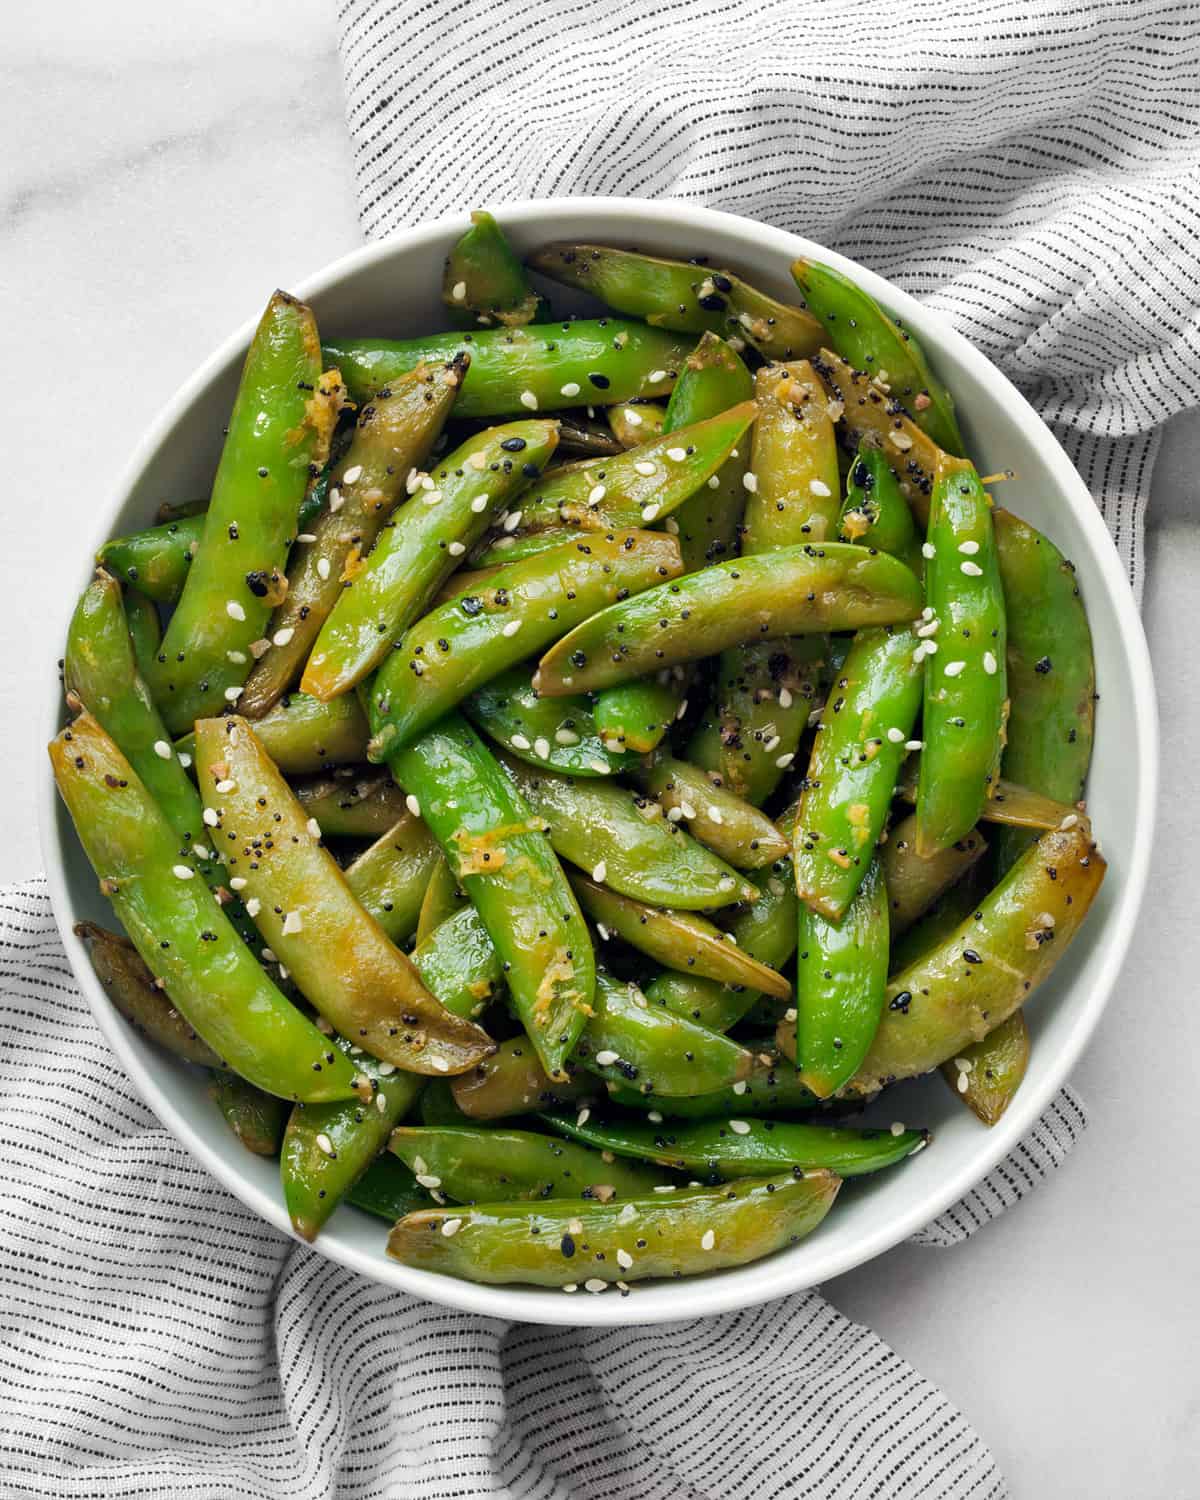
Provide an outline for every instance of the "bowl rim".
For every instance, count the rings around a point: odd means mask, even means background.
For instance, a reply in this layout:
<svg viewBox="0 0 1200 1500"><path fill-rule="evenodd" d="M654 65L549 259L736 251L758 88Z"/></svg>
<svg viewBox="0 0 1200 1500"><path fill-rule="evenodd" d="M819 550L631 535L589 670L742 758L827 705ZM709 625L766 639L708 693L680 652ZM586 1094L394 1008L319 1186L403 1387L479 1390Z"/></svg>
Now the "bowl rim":
<svg viewBox="0 0 1200 1500"><path fill-rule="evenodd" d="M876 1257L921 1229L970 1191L1029 1131L1068 1076L1102 1016L1131 943L1148 880L1159 773L1159 731L1152 665L1140 615L1107 526L1082 479L1048 426L1006 376L941 314L853 260L807 238L742 216L679 200L583 196L493 203L488 210L513 229L533 228L542 215L572 213L591 220L600 239L617 235L625 214L661 229L700 233L713 226L790 260L802 255L820 258L854 279L898 316L920 326L992 390L992 398L1031 433L1058 493L1071 508L1091 547L1130 667L1133 735L1142 772L1134 787L1134 839L1123 883L1108 922L1110 960L1098 984L1093 985L1040 1085L1029 1079L1001 1120L980 1138L979 1152L916 1199L908 1210L882 1221L849 1248L821 1248L811 1242L802 1262L783 1252L756 1264L754 1281L702 1276L640 1289L635 1318L627 1316L624 1298L540 1297L530 1306L528 1288L474 1284L372 1257L355 1246L324 1236L309 1249L390 1288L475 1314L570 1326L663 1322L721 1314L813 1287ZM145 1067L134 1050L133 1034L102 991L83 944L73 933L63 851L56 832L56 786L48 771L42 772L36 804L50 900L69 961L98 1025L142 1099L201 1165L253 1212L302 1246L291 1228L281 1195L271 1196L195 1135L173 1101L169 1072L156 1073ZM229 335L167 401L141 438L98 509L89 556L107 539L111 522L166 439L194 401L247 348L257 316ZM293 290L305 301L335 287L348 276L398 253L420 253L469 225L467 211L430 220L352 251L302 280ZM46 690L34 722L45 740L57 733L63 713L55 661L75 602L58 601Z"/></svg>

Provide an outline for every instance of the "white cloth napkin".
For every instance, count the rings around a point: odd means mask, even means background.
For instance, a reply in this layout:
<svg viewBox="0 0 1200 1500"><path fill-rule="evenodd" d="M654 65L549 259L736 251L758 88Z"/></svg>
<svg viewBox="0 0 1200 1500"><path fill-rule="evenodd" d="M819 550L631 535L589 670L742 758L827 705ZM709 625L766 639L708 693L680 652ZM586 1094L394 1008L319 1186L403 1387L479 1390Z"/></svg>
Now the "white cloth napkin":
<svg viewBox="0 0 1200 1500"><path fill-rule="evenodd" d="M706 1321L574 1333L458 1315L358 1279L260 1222L206 1175L139 1101L95 1027L70 975L40 881L0 892L0 1370L3 1496L394 1500L710 1500L765 1494L808 1500L993 1500L1006 1492L989 1452L949 1401L869 1332L845 1320L815 1293ZM601 193L693 198L798 230L863 260L941 309L1028 392L1065 442L1103 508L1135 589L1141 589L1141 527L1159 423L1198 398L1196 275L1200 18L1179 4L996 0L956 10L942 0L812 0L504 0L483 9L464 0L340 0L338 18L364 232L373 237L425 217L519 196ZM916 1238L927 1245L952 1246L1016 1201L1062 1160L1085 1121L1078 1100L1066 1090L1031 1135L980 1187Z"/></svg>

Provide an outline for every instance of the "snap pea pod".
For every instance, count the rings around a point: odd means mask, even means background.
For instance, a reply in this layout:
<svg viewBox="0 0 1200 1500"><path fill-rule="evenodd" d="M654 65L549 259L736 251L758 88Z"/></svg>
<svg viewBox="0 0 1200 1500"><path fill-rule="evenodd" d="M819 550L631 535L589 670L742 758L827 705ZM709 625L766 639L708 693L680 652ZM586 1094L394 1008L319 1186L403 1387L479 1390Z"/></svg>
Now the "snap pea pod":
<svg viewBox="0 0 1200 1500"><path fill-rule="evenodd" d="M383 1060L415 1073L455 1073L467 1070L493 1049L489 1036L477 1026L448 1012L425 988L413 966L355 897L346 879L244 718L234 716L197 722L197 769L206 809L215 820L214 837L227 848L226 863L261 934L309 1001L340 1032Z"/></svg>
<svg viewBox="0 0 1200 1500"><path fill-rule="evenodd" d="M468 593L478 592L490 578L494 577L500 570L498 566L489 566L478 569L462 569L452 574L428 601L428 609L432 610L451 600ZM573 540L564 536L564 540Z"/></svg>
<svg viewBox="0 0 1200 1500"><path fill-rule="evenodd" d="M936 472L928 534L927 599L938 629L936 638L921 642L925 655L923 739L917 798L917 851L925 857L965 836L978 821L998 774L1007 708L1006 619L989 502L974 468L968 462L943 457Z"/></svg>
<svg viewBox="0 0 1200 1500"><path fill-rule="evenodd" d="M95 719L85 711L49 745L54 776L88 857L136 950L162 983L169 999L212 1050L246 1080L283 1098L318 1100L348 1098L354 1093L354 1071L313 1025L271 984L203 881L195 879L192 867L179 862L178 838L136 773Z"/></svg>
<svg viewBox="0 0 1200 1500"><path fill-rule="evenodd" d="M426 885L441 855L440 849L426 825L418 816L406 811L389 831L356 858L345 870L346 880L356 899L376 920L394 943L405 943L415 932Z"/></svg>
<svg viewBox="0 0 1200 1500"><path fill-rule="evenodd" d="M1018 858L1002 880L948 938L889 980L887 1005L870 1051L847 1090L856 1094L872 1093L894 1079L926 1073L986 1036L1015 1012L1054 968L1084 920L1104 876L1106 862L1080 827L1048 832Z"/></svg>
<svg viewBox="0 0 1200 1500"><path fill-rule="evenodd" d="M737 868L751 870L767 866L788 852L789 845L774 823L751 804L716 782L711 775L688 763L662 755L636 777L643 789L658 798L668 820L686 825L695 838Z"/></svg>
<svg viewBox="0 0 1200 1500"><path fill-rule="evenodd" d="M408 747L394 752L388 761L393 774L411 796L475 906L502 962L513 1003L547 1073L559 1075L591 1009L594 990L594 960L590 940L578 905L544 833L544 824L472 729L453 714Z"/></svg>
<svg viewBox="0 0 1200 1500"><path fill-rule="evenodd" d="M300 686L325 702L349 690L390 654L393 640L412 625L492 518L546 463L557 444L557 428L542 419L490 428L468 439L418 483L415 493L383 526L373 551L337 600L318 634Z"/></svg>
<svg viewBox="0 0 1200 1500"><path fill-rule="evenodd" d="M1025 1075L1030 1053L1030 1036L1027 1022L1022 1011L1017 1011L982 1040L969 1046L941 1067L942 1076L958 1096L985 1125L992 1126L1002 1117Z"/></svg>
<svg viewBox="0 0 1200 1500"><path fill-rule="evenodd" d="M865 371L857 370L827 347L810 361L833 399L832 410L838 417L842 439L856 449L865 442L879 446L919 527L926 526L935 471L943 451Z"/></svg>
<svg viewBox="0 0 1200 1500"><path fill-rule="evenodd" d="M124 596L124 611L129 635L138 672L144 680L157 653L161 642L162 627L157 608L152 601L135 590L129 589Z"/></svg>
<svg viewBox="0 0 1200 1500"><path fill-rule="evenodd" d="M608 246L560 242L549 244L528 257L528 264L539 272L569 286L591 293L620 313L645 319L649 325L695 333L710 331L748 342L768 359L795 358L819 347L823 332L814 315L762 293L731 272L711 269L706 265L664 258Z"/></svg>
<svg viewBox="0 0 1200 1500"><path fill-rule="evenodd" d="M465 418L519 415L524 411L668 396L691 341L634 321L601 319L527 325L519 329L483 329L477 332L436 334L410 340L346 339L324 346L325 361L340 370L352 400L361 405L383 386L421 363L446 363L462 350L470 352L472 363L457 406L457 415Z"/></svg>
<svg viewBox="0 0 1200 1500"><path fill-rule="evenodd" d="M692 572L733 553L747 494L743 481L749 466L749 454L744 443L703 486L677 508L675 515L685 572ZM754 387L749 372L736 351L714 333L706 332L686 361L667 406L664 431L673 432L713 416L752 398Z"/></svg>
<svg viewBox="0 0 1200 1500"><path fill-rule="evenodd" d="M898 558L921 577L924 567L921 545L909 504L901 492L899 483L882 451L876 444L864 439L860 444L847 476L846 496L840 515L838 533L843 540L878 549Z"/></svg>
<svg viewBox="0 0 1200 1500"><path fill-rule="evenodd" d="M533 652L539 652L573 626L610 603L678 574L681 568L678 546L672 537L648 531L626 531L591 538L587 544L572 543L502 569L481 593L449 602L424 617L406 633L380 669L370 688L369 711L373 735L368 754L376 762L414 739L476 689Z"/></svg>
<svg viewBox="0 0 1200 1500"><path fill-rule="evenodd" d="M755 392L759 415L753 434L751 468L753 483L746 502L741 546L744 555L805 543L836 539L841 485L833 423L828 413L829 397L809 362L763 367L755 375Z"/></svg>
<svg viewBox="0 0 1200 1500"><path fill-rule="evenodd" d="M909 1129L896 1136L887 1130L833 1127L783 1121L726 1119L682 1125L636 1125L624 1121L604 1123L590 1119L581 1125L572 1115L541 1115L544 1122L567 1137L619 1157L628 1157L680 1171L703 1172L711 1180L732 1180L791 1171L829 1170L844 1179L869 1174L893 1165L927 1146L930 1136L926 1129Z"/></svg>
<svg viewBox="0 0 1200 1500"><path fill-rule="evenodd" d="M921 587L911 571L893 558L843 543L827 543L820 547L795 546L719 564L657 587L600 611L555 644L542 658L533 684L538 691L549 696L597 689L645 675L666 666L711 655L748 640L907 622L921 612Z"/></svg>
<svg viewBox="0 0 1200 1500"><path fill-rule="evenodd" d="M600 1090L597 1080L568 1059L564 1064L561 1074L552 1079L545 1071L528 1036L522 1035L502 1042L493 1055L470 1072L450 1080L455 1103L463 1113L473 1119L492 1119L521 1115L537 1109L551 1109L594 1096Z"/></svg>
<svg viewBox="0 0 1200 1500"><path fill-rule="evenodd" d="M217 1072L209 1082L208 1092L231 1131L251 1153L271 1158L279 1153L288 1117L288 1107L285 1101L260 1091L236 1075L228 1072Z"/></svg>
<svg viewBox="0 0 1200 1500"><path fill-rule="evenodd" d="M197 718L218 712L239 697L248 672L251 645L262 637L273 606L281 596L288 549L295 535L297 513L309 481L311 464L322 462L343 395L339 381L322 377L315 321L309 308L282 293L275 293L252 341L230 419L201 540L164 638L156 672L148 684L174 734L186 732Z"/></svg>
<svg viewBox="0 0 1200 1500"><path fill-rule="evenodd" d="M993 789L984 806L981 816L982 821L1004 828L1043 831L1060 826L1065 818L1083 819L1082 803L1071 804L1059 801L1000 777L993 782ZM896 788L898 796L911 803L916 802L919 773L919 755L912 755L904 765ZM1021 847L1026 847L1031 840L1026 838Z"/></svg>
<svg viewBox="0 0 1200 1500"><path fill-rule="evenodd" d="M972 829L960 839L926 858L918 853L916 817L911 814L893 827L886 842L879 847L878 856L887 889L892 941L901 935L978 862L987 849L986 841L978 829Z"/></svg>
<svg viewBox="0 0 1200 1500"><path fill-rule="evenodd" d="M758 891L743 876L664 817L658 804L608 782L573 780L506 760L504 765L523 799L545 822L555 852L617 892L649 904L687 910L717 908L757 897Z"/></svg>
<svg viewBox="0 0 1200 1500"><path fill-rule="evenodd" d="M63 668L65 686L92 714L131 765L164 814L175 835L178 857L197 867L206 878L222 879L207 850L208 836L197 791L169 741L168 733L135 661L119 584L101 569L81 596L70 623Z"/></svg>
<svg viewBox="0 0 1200 1500"><path fill-rule="evenodd" d="M461 355L448 365L434 369L420 366L360 410L349 448L332 473L329 505L297 543L289 559L287 592L276 608L262 640L251 647L257 659L238 705L240 713L259 719L299 677L325 623L344 592L364 567L383 525L405 493L407 477L424 466L453 404L470 360Z"/></svg>
<svg viewBox="0 0 1200 1500"><path fill-rule="evenodd" d="M432 1126L455 1125L463 1126L472 1124L471 1119L460 1110L455 1102L451 1081L447 1080L434 1080L428 1083L421 1094L419 1116L422 1124Z"/></svg>
<svg viewBox="0 0 1200 1500"><path fill-rule="evenodd" d="M255 721L255 734L280 771L287 775L302 775L321 771L330 766L348 762L359 763L365 760L369 735L366 717L355 694L347 694L326 703L303 693L285 695L264 717ZM175 741L175 750L182 755L194 756L194 734L190 733Z"/></svg>
<svg viewBox="0 0 1200 1500"><path fill-rule="evenodd" d="M803 294L808 308L821 323L836 351L855 368L863 370L905 408L917 425L943 450L961 456L965 450L949 389L933 374L917 337L891 319L869 294L833 267L805 259L796 260L791 271Z"/></svg>
<svg viewBox="0 0 1200 1500"><path fill-rule="evenodd" d="M208 1067L220 1067L220 1060L156 983L153 975L129 939L85 920L74 925L74 933L89 945L90 958L100 983L118 1011L140 1032L184 1061Z"/></svg>
<svg viewBox="0 0 1200 1500"><path fill-rule="evenodd" d="M809 636L750 641L720 654L716 696L718 720L712 742L717 770L729 789L756 807L767 800L792 764L815 703L828 656L828 638L820 633ZM689 759L696 760L694 745L689 747Z"/></svg>
<svg viewBox="0 0 1200 1500"><path fill-rule="evenodd" d="M376 1158L346 1195L345 1201L366 1212L393 1223L409 1214L431 1206L431 1196L416 1184L412 1173L395 1157L386 1151Z"/></svg>
<svg viewBox="0 0 1200 1500"><path fill-rule="evenodd" d="M821 1099L832 1097L857 1071L873 1039L884 1006L889 954L888 896L879 861L872 859L856 893L837 924L802 903L799 910L798 955L795 1006L796 1065L801 1080Z"/></svg>
<svg viewBox="0 0 1200 1500"><path fill-rule="evenodd" d="M591 700L583 695L567 698L542 699L532 690L529 668L519 665L491 680L464 700L463 711L486 734L508 752L531 765L585 778L610 775L630 768L638 762L636 753L608 748L596 724Z"/></svg>
<svg viewBox="0 0 1200 1500"><path fill-rule="evenodd" d="M493 216L484 210L471 213L471 226L455 244L447 258L443 276L442 300L451 309L473 312L480 324L498 323L508 327L518 327L529 323L537 316L541 300L530 286L523 266Z"/></svg>
<svg viewBox="0 0 1200 1500"><path fill-rule="evenodd" d="M750 1052L726 1036L706 1029L684 1018L651 1008L638 988L598 970L593 1011L576 1046L574 1057L584 1068L609 1082L634 1085L642 1093L672 1096L691 1095L728 1087L748 1077L752 1060Z"/></svg>
<svg viewBox="0 0 1200 1500"><path fill-rule="evenodd" d="M201 512L105 542L96 556L97 563L156 602L173 605L180 596L204 529L205 517Z"/></svg>
<svg viewBox="0 0 1200 1500"><path fill-rule="evenodd" d="M997 556L1006 607L1008 688L1011 705L1000 769L1005 777L1070 804L1081 796L1091 756L1094 723L1095 677L1091 634L1073 569L1051 541L1026 523L1004 511L993 512ZM996 842L996 865L1002 873L1029 842L1026 834L1002 833Z"/></svg>
<svg viewBox="0 0 1200 1500"><path fill-rule="evenodd" d="M817 729L795 827L793 857L799 897L813 912L831 922L841 921L872 863L875 848L883 832L900 771L921 706L923 670L915 631L886 627L859 632L830 691Z"/></svg>
<svg viewBox="0 0 1200 1500"><path fill-rule="evenodd" d="M713 1271L750 1262L796 1241L812 1231L829 1211L841 1180L829 1172L765 1180L749 1178L718 1188L694 1188L618 1203L495 1204L412 1213L397 1224L390 1233L387 1253L409 1265L491 1284L518 1282L602 1291L608 1284Z"/></svg>
<svg viewBox="0 0 1200 1500"><path fill-rule="evenodd" d="M659 435L614 457L586 461L554 469L522 500L519 525L522 532L536 532L559 526L597 531L646 524L665 518L709 480L728 459L757 415L755 403L748 401L684 428ZM500 550L484 555L483 561L502 561Z"/></svg>
<svg viewBox="0 0 1200 1500"><path fill-rule="evenodd" d="M609 425L619 445L626 450L634 448L663 433L665 420L665 408L657 403L619 404L609 408L607 414Z"/></svg>
<svg viewBox="0 0 1200 1500"><path fill-rule="evenodd" d="M560 431L559 451L561 455L586 458L615 455L621 452L623 445L616 439L609 424L596 415L588 416L586 412L577 409L546 413L559 423Z"/></svg>
<svg viewBox="0 0 1200 1500"><path fill-rule="evenodd" d="M771 1038L767 1045L753 1044L753 1061L747 1078L731 1087L689 1097L671 1097L644 1094L626 1086L609 1085L609 1098L624 1107L651 1111L667 1118L707 1119L754 1116L775 1116L812 1110L820 1102L798 1078L792 1061L778 1052Z"/></svg>
<svg viewBox="0 0 1200 1500"><path fill-rule="evenodd" d="M404 797L386 771L345 767L339 773L294 783L291 789L308 816L316 820L324 836L347 837L377 837L389 831L405 813Z"/></svg>
<svg viewBox="0 0 1200 1500"><path fill-rule="evenodd" d="M457 1203L581 1198L600 1202L621 1201L651 1193L656 1185L670 1180L667 1174L606 1157L584 1145L527 1130L486 1130L469 1125L440 1127L401 1126L392 1133L388 1147L424 1183Z"/></svg>
<svg viewBox="0 0 1200 1500"><path fill-rule="evenodd" d="M979 858L903 933L897 938L893 922L890 974L908 967L952 933L966 917L977 909L978 903L989 887L985 862Z"/></svg>
<svg viewBox="0 0 1200 1500"><path fill-rule="evenodd" d="M790 996L791 986L774 970L747 955L715 925L694 914L664 910L635 901L577 874L570 881L584 911L606 932L616 936L669 969L712 979L719 983L751 986L781 998Z"/></svg>
<svg viewBox="0 0 1200 1500"><path fill-rule="evenodd" d="M475 1019L503 987L504 977L502 964L486 928L474 907L468 904L455 911L433 929L415 948L412 957L424 983L446 1008L454 1014Z"/></svg>
<svg viewBox="0 0 1200 1500"><path fill-rule="evenodd" d="M465 894L443 854L435 863L430 875L422 901L417 924L416 939L419 944L432 934L437 927L467 903Z"/></svg>
<svg viewBox="0 0 1200 1500"><path fill-rule="evenodd" d="M371 1092L368 1098L339 1104L296 1106L288 1122L281 1151L281 1183L293 1228L304 1240L313 1241L337 1206L385 1148L393 1127L411 1111L425 1082L413 1073L392 1071L364 1052L356 1052L351 1059L363 1077L370 1080ZM344 1050L349 1045L338 1039Z"/></svg>
<svg viewBox="0 0 1200 1500"><path fill-rule="evenodd" d="M677 716L682 699L686 680L682 673L666 672L661 677L653 676L602 690L596 697L594 712L597 729L607 744L614 743L629 751L645 754L656 749Z"/></svg>

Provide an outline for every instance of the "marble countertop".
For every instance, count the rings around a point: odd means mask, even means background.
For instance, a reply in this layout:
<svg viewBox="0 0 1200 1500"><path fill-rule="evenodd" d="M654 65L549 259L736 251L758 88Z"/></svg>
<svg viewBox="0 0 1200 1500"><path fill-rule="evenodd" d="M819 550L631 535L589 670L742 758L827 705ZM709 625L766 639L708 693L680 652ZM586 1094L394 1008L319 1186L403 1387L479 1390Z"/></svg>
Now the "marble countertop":
<svg viewBox="0 0 1200 1500"><path fill-rule="evenodd" d="M26 6L7 23L2 73L4 165L0 172L0 295L9 364L6 404L19 460L7 470L13 520L1 558L0 697L10 750L0 802L0 882L33 875L41 863L30 806L44 751L31 737L25 704L52 655L35 626L42 601L78 585L78 537L109 493L134 441L174 389L228 332L260 309L267 290L288 284L360 243L329 0L294 0L285 8L125 0L116 25L110 8L69 1L39 12ZM1164 778L1149 905L1108 1014L1074 1078L1093 1123L1067 1165L1027 1201L955 1251L901 1248L824 1288L837 1307L875 1329L953 1397L991 1445L1017 1497L1195 1496L1200 1465L1200 1281L1200 1193L1187 1146L1197 1119L1190 1071L1200 1057L1200 932L1190 854L1200 796L1200 658L1178 619L1198 598L1200 531L1192 505L1200 462L1200 420L1194 412L1171 426L1154 484L1145 613L1162 703Z"/></svg>

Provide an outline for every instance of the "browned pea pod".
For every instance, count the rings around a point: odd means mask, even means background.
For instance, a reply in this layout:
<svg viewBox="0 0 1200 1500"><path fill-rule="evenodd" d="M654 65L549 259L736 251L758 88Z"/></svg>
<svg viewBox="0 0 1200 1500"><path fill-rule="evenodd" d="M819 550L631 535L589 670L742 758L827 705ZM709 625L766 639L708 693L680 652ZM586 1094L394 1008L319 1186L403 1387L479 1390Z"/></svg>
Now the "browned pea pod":
<svg viewBox="0 0 1200 1500"><path fill-rule="evenodd" d="M916 845L916 817L912 814L895 825L877 852L887 890L892 941L902 934L978 862L988 846L978 829L972 830L961 839L928 857L919 856Z"/></svg>
<svg viewBox="0 0 1200 1500"><path fill-rule="evenodd" d="M510 327L524 326L537 316L541 300L531 288L522 265L493 216L485 211L476 211L471 214L472 225L455 244L447 258L443 278L442 301L451 309L473 313L479 325L501 324Z"/></svg>
<svg viewBox="0 0 1200 1500"><path fill-rule="evenodd" d="M494 1054L470 1071L453 1079L451 1086L456 1106L471 1119L496 1119L554 1108L594 1097L602 1091L601 1083L568 1059L562 1077L551 1079L539 1062L536 1050L528 1037L523 1035L502 1042Z"/></svg>
<svg viewBox="0 0 1200 1500"><path fill-rule="evenodd" d="M427 883L441 855L437 843L420 817L406 810L390 830L356 858L345 870L346 880L357 900L377 920L393 943L403 943L414 935Z"/></svg>
<svg viewBox="0 0 1200 1500"><path fill-rule="evenodd" d="M742 550L746 555L805 542L817 543L837 538L841 486L834 427L828 411L829 397L810 363L804 360L791 365L763 367L755 376L755 392L759 415L753 434L751 464L745 481L748 492L743 523Z"/></svg>
<svg viewBox="0 0 1200 1500"><path fill-rule="evenodd" d="M1069 804L1032 790L1028 787L999 778L994 782L994 790L986 802L981 815L981 821L1015 829L1040 832L1059 827L1065 819L1084 820L1084 803ZM916 802L919 756L914 754L906 761L896 788L898 795L911 804ZM1027 846L1032 840L1025 838L1021 846Z"/></svg>
<svg viewBox="0 0 1200 1500"><path fill-rule="evenodd" d="M956 929L963 920L977 909L980 901L992 884L987 875L986 862L979 858L968 868L899 939L893 941L888 974L893 974L909 966L922 957Z"/></svg>
<svg viewBox="0 0 1200 1500"><path fill-rule="evenodd" d="M443 855L431 872L419 913L416 935L418 945L429 938L440 925L468 903L456 875Z"/></svg>
<svg viewBox="0 0 1200 1500"><path fill-rule="evenodd" d="M325 836L357 838L362 837L375 838L389 831L405 813L404 795L386 772L366 767L339 767L331 775L292 783L292 791L309 817L315 819Z"/></svg>
<svg viewBox="0 0 1200 1500"><path fill-rule="evenodd" d="M237 717L197 722L197 769L209 822L215 817L214 839L223 847L231 879L243 894L250 917L306 997L341 1035L384 1061L419 1074L452 1074L467 1070L494 1049L489 1036L470 1021L451 1015L424 987L414 967L355 898L340 868L320 843L320 832L309 820L257 740L248 721Z"/></svg>
<svg viewBox="0 0 1200 1500"><path fill-rule="evenodd" d="M257 737L280 771L287 775L304 775L347 762L365 762L369 735L366 718L355 694L346 694L326 704L304 693L293 693L283 698L262 718L254 723ZM175 748L184 764L190 764L195 750L194 734L190 733L175 741Z"/></svg>
<svg viewBox="0 0 1200 1500"><path fill-rule="evenodd" d="M722 785L719 777L670 756L661 756L636 776L641 787L658 798L668 820L685 825L695 838L738 869L761 869L788 853L790 845L773 822L752 805Z"/></svg>
<svg viewBox="0 0 1200 1500"><path fill-rule="evenodd" d="M208 1093L232 1132L246 1149L257 1156L272 1157L278 1154L286 1126L290 1107L285 1101L257 1089L235 1074L219 1071L209 1082Z"/></svg>
<svg viewBox="0 0 1200 1500"><path fill-rule="evenodd" d="M608 422L614 436L622 448L629 449L637 447L662 433L664 426L666 411L664 407L655 403L629 403L611 407L607 411Z"/></svg>
<svg viewBox="0 0 1200 1500"><path fill-rule="evenodd" d="M941 1066L942 1076L956 1094L984 1125L993 1126L1002 1117L1020 1085L1026 1071L1030 1054L1030 1036L1027 1022L1022 1011L1017 1011L981 1041L972 1044Z"/></svg>
<svg viewBox="0 0 1200 1500"><path fill-rule="evenodd" d="M287 593L273 615L264 636L249 648L257 659L238 704L240 713L258 720L298 678L324 624L348 581L361 569L391 511L406 494L406 481L414 469L422 469L451 409L470 360L464 353L442 368L419 367L361 409L350 448L332 472L327 507L298 539L289 560Z"/></svg>
<svg viewBox="0 0 1200 1500"><path fill-rule="evenodd" d="M721 777L724 784L751 804L759 806L769 798L792 765L812 712L818 702L828 659L828 638L821 634L752 641L721 653L715 697L718 720L696 734L688 748L688 757Z"/></svg>
<svg viewBox="0 0 1200 1500"><path fill-rule="evenodd" d="M759 1259L807 1235L826 1216L842 1180L827 1171L769 1179L749 1178L717 1188L688 1188L619 1203L549 1201L543 1204L509 1203L417 1212L401 1220L389 1235L388 1254L410 1265L490 1284L525 1283L602 1292L608 1284L709 1272Z"/></svg>

